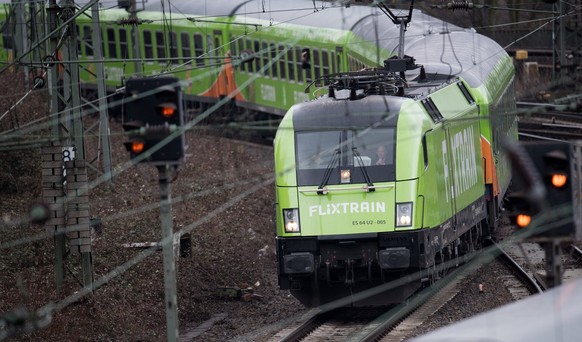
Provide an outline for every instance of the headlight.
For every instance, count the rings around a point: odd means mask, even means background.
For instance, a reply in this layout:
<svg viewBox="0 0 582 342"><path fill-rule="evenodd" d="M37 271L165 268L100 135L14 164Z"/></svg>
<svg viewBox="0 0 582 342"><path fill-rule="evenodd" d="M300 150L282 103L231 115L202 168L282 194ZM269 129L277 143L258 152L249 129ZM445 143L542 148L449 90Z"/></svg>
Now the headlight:
<svg viewBox="0 0 582 342"><path fill-rule="evenodd" d="M298 208L293 208L295 209L283 209L284 224L285 232L288 233L296 233L300 232L298 213Z"/></svg>
<svg viewBox="0 0 582 342"><path fill-rule="evenodd" d="M351 182L351 173L349 169L342 169L340 173L340 179L342 184Z"/></svg>
<svg viewBox="0 0 582 342"><path fill-rule="evenodd" d="M412 222L412 202L407 202L409 203L400 203L396 204L396 226L399 227L406 227L411 226Z"/></svg>

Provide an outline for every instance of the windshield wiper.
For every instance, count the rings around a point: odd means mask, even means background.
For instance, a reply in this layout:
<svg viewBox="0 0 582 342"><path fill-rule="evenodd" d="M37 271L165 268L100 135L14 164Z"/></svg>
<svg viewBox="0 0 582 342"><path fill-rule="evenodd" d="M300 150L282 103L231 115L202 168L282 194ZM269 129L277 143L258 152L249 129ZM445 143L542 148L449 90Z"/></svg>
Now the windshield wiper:
<svg viewBox="0 0 582 342"><path fill-rule="evenodd" d="M339 158L340 150L336 149L333 154L331 159L326 169L323 180L322 181L317 190L317 195L321 195L325 194L324 189L324 188L328 182L334 167L337 162L338 162Z"/></svg>
<svg viewBox="0 0 582 342"><path fill-rule="evenodd" d="M352 150L354 156L356 156L358 164L359 167L362 172L364 179L368 186L368 191L370 192L374 192L375 190L374 185L371 181L361 156L358 151L356 147L353 147Z"/></svg>

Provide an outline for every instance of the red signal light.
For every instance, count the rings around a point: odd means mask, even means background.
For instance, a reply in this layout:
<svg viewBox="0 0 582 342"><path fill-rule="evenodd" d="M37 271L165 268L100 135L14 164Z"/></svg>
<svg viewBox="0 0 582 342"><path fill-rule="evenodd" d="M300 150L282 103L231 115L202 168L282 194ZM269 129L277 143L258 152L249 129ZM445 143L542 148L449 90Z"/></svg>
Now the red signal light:
<svg viewBox="0 0 582 342"><path fill-rule="evenodd" d="M138 154L144 151L145 147L145 143L142 141L132 141L131 144L131 152Z"/></svg>
<svg viewBox="0 0 582 342"><path fill-rule="evenodd" d="M159 105L160 113L163 117L168 119L173 117L176 113L177 109L175 104L171 103L166 103Z"/></svg>
<svg viewBox="0 0 582 342"><path fill-rule="evenodd" d="M518 214L515 219L515 221L516 225L520 228L524 228L528 226L531 222L532 218L530 215L524 214Z"/></svg>
<svg viewBox="0 0 582 342"><path fill-rule="evenodd" d="M164 107L163 109L162 107L162 115L165 117L172 117L174 114L176 109L168 107Z"/></svg>
<svg viewBox="0 0 582 342"><path fill-rule="evenodd" d="M559 188L561 188L565 186L567 182L567 175L562 173L555 173L551 175L551 183L554 187Z"/></svg>

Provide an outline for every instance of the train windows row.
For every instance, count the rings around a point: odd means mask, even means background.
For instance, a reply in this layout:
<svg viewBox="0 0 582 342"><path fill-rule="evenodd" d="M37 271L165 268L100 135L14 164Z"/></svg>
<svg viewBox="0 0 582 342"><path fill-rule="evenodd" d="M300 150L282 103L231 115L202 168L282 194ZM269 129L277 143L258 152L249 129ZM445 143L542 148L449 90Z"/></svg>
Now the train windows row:
<svg viewBox="0 0 582 342"><path fill-rule="evenodd" d="M338 47L330 52L328 49L310 48L293 46L262 41L254 39L239 37L231 37L231 50L233 55L244 56L255 56L248 61L240 65L240 70L251 74L262 72L266 76L300 82L306 81L309 82L314 78L318 78L322 75L326 74L339 72L341 64L341 56L342 48ZM277 61L271 64L272 59ZM303 70L307 70L305 76Z"/></svg>
<svg viewBox="0 0 582 342"><path fill-rule="evenodd" d="M490 111L493 134L495 144L494 149L499 152L502 148L503 137L510 133L516 122L515 102L512 94L514 94L514 84L511 84L502 95L499 101L491 106Z"/></svg>
<svg viewBox="0 0 582 342"><path fill-rule="evenodd" d="M351 71L359 71L366 68L367 66L355 57L348 55L347 59L348 63L348 69Z"/></svg>
<svg viewBox="0 0 582 342"><path fill-rule="evenodd" d="M162 31L143 30L140 35L143 45L144 59L151 60L157 58L161 64L165 64L169 61L173 64L189 63L192 56L192 47L194 52L194 56L200 56L204 53L203 38L202 34L196 33L193 36L193 46L192 46L189 33L181 32L179 36L176 32L171 32L167 35ZM126 59L130 57L129 47L130 37L130 31L124 28L117 28L109 27L105 29L105 37L102 48L104 57L112 59ZM81 38L78 42L78 51L81 56L94 57L92 30L89 25L83 25L78 29L81 34ZM204 59L195 59L196 66L205 66ZM178 44L178 39L180 39L180 51ZM168 44L164 44L167 36Z"/></svg>
<svg viewBox="0 0 582 342"><path fill-rule="evenodd" d="M326 49L293 47L286 45L240 37L231 41L231 55L249 54L256 56L251 61L240 65L241 71L249 73L259 73L264 66L263 72L265 76L300 82L312 80L326 74L339 72L342 61L342 48L337 46L335 50L330 51ZM172 32L167 35L169 39L166 47L166 36L163 31L142 30L141 37L144 49L144 59L152 61L157 58L162 65L168 62L175 64L185 64L190 63L192 56L203 56L205 51L212 52L213 46L212 41L208 35L206 42L202 33ZM130 30L123 28L106 27L104 34L105 38L102 47L104 57L110 59L125 59L130 58ZM81 56L94 57L94 51L92 29L90 25L82 25L77 27L81 37L78 41L78 52ZM348 62L349 70L360 70L366 66L353 56L348 56ZM202 67L216 63L210 58L195 58L193 62L196 67ZM11 40L3 31L3 44L5 49L12 49ZM270 64L271 59L277 59L276 63ZM220 46L216 40L214 46ZM208 53L211 58L215 53ZM306 70L305 76L302 70Z"/></svg>
<svg viewBox="0 0 582 342"><path fill-rule="evenodd" d="M335 49L295 47L284 44L255 39L241 37L235 38L231 36L230 54L236 56L245 55L253 57L248 62L240 64L240 70L249 74L261 72L268 77L299 82L310 81L325 74L339 72L342 61L342 47L336 47ZM140 36L143 46L143 58L149 62L157 59L160 64L186 64L191 62L192 57L205 56L201 58L195 58L192 62L195 67L203 67L217 63L211 58L203 58L215 56L219 58L225 55L220 43L221 30L214 31L214 41L211 35L204 35L200 33L178 32L173 31L166 33L161 30L151 30L145 29L140 32ZM130 51L131 47L131 31L125 28L106 27L104 31L103 50L104 57L108 59L126 59L133 55ZM94 57L92 30L91 25L82 25L77 28L81 38L78 43L79 54L90 58ZM350 65L357 63L362 64L350 57Z"/></svg>

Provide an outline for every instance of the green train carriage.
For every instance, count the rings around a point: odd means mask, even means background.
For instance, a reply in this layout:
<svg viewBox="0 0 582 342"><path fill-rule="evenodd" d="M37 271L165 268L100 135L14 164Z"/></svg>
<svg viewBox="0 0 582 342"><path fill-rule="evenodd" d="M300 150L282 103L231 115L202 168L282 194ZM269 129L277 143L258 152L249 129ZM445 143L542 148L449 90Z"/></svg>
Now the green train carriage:
<svg viewBox="0 0 582 342"><path fill-rule="evenodd" d="M234 105L234 115L240 115L243 110L265 113L280 118L292 104L314 98L320 93L304 94L305 85L322 74L363 69L394 54L393 50L375 46L373 41L352 32L350 28L371 11L358 5L348 8L333 6L314 12L311 3L295 12L288 9L298 9L295 2L272 1L272 5L282 10L269 16L248 9L258 7L260 2L234 2L220 0L209 4L187 1L173 1L163 16L160 3L148 3L138 14L141 23L135 27L139 33L139 57L141 61L142 75L147 76L169 73L186 81L186 100L203 109L229 95L235 94ZM80 15L76 21L78 40L77 49L81 63L80 76L85 97L91 98L96 91L96 62L104 64L106 89L111 93L123 86L124 80L136 76L134 43L127 11L117 8L100 9L100 34L103 41L103 61L96 61L94 56L93 25L89 15ZM13 48L5 38L4 46L11 55L2 60L7 60L15 56ZM240 64L242 56L250 54L253 58L250 62ZM305 50L310 56L308 63L303 63L302 55ZM0 16L0 21L7 22L3 12ZM4 35L13 34L5 30Z"/></svg>

